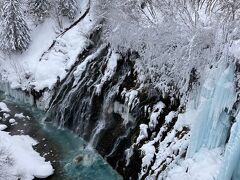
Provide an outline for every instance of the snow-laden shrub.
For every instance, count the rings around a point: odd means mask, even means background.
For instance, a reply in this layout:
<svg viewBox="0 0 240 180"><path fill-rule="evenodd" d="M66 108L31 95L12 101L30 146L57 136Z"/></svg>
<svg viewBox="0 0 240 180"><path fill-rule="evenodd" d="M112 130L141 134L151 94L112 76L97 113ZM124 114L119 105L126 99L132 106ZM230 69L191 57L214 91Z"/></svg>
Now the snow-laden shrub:
<svg viewBox="0 0 240 180"><path fill-rule="evenodd" d="M180 93L183 94L189 89L191 71L195 70L196 77L201 77L203 71L206 67L209 68L218 61L231 61L235 59L230 58L229 48L234 37L238 37L240 34L236 29L239 22L239 13L240 7L239 2L235 1L219 0L212 1L208 0L166 0L162 1L158 0L112 0L99 0L94 2L96 17L104 18L104 37L116 51L125 52L129 50L137 51L140 56L137 69L138 73L143 75L141 80L153 84L165 92L169 92L174 94L176 89L180 89Z"/></svg>
<svg viewBox="0 0 240 180"><path fill-rule="evenodd" d="M36 22L37 20L37 23L39 23L43 22L45 18L49 16L52 8L52 5L50 1L46 0L28 0L28 8L29 14L33 17Z"/></svg>

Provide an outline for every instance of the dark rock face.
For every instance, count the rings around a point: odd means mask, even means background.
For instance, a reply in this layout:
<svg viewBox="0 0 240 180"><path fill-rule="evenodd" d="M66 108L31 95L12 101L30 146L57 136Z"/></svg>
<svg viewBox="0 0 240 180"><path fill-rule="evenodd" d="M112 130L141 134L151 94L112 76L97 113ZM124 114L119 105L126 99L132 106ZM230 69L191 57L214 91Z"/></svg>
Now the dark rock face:
<svg viewBox="0 0 240 180"><path fill-rule="evenodd" d="M138 92L137 98L138 102L132 107L127 107L126 102L126 98L121 94L125 91L136 90L141 85L137 83L137 75L134 68L135 62L138 56L137 52L128 52L122 56L117 62L116 70L111 79L106 81L103 85L100 93L96 93L96 86L100 83L108 63L108 58L112 51L108 45L103 45L100 38L101 30L97 29L92 35L90 39L94 42L84 52L79 55L79 59L70 71L68 75L58 86L51 102L47 115L47 120L52 121L59 126L71 129L92 145L119 173L123 175L124 179L138 179L138 174L141 170L141 153L138 148L134 148L134 152L127 167L126 168L125 150L129 148L135 141L139 134L139 126L140 124L149 122L149 115L145 110L146 106L151 107L161 100L166 104L169 108L166 114L172 110L169 99L161 99L161 93L150 86ZM129 114L132 120L125 124L121 112L115 110L116 102L121 105L122 111ZM86 65L80 76L76 84L76 79L74 73L79 65L85 61L87 61ZM159 130L163 122L158 124L155 130ZM178 108L178 103L173 107Z"/></svg>

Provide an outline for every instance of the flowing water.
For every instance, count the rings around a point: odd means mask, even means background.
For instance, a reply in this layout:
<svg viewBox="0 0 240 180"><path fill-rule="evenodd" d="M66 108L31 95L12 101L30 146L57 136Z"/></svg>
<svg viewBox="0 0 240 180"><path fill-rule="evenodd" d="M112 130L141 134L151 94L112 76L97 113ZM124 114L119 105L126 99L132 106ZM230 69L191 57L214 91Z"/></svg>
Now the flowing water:
<svg viewBox="0 0 240 180"><path fill-rule="evenodd" d="M17 103L10 99L5 97L2 92L0 95L0 101L4 101L11 110L11 115L14 115L16 113L23 113L31 118L30 120L23 123L18 123L18 125L9 128L8 131L12 134L25 134L29 135L38 141L40 143L34 147L38 152L48 160L51 161L54 167L55 171L54 175L46 179L53 180L115 180L122 179L111 167L111 166L107 164L105 160L92 149L80 138L74 134L70 131L65 129L59 129L54 126L50 123L44 123L40 120L43 118L44 113L30 106L23 104Z"/></svg>

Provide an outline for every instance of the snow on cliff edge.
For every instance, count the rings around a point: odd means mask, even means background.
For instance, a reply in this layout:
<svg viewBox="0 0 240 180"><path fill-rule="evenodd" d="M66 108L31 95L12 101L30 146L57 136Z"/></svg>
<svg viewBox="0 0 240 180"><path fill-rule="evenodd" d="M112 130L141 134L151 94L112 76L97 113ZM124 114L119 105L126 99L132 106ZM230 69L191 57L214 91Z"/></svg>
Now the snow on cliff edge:
<svg viewBox="0 0 240 180"><path fill-rule="evenodd" d="M32 26L32 33L31 35L32 41L27 51L21 54L17 54L9 56L0 53L0 73L3 79L11 83L11 88L20 88L23 90L33 88L38 91L47 88L52 89L58 78L63 79L66 75L68 71L75 62L78 56L84 49L88 43L88 39L87 35L90 29L92 29L93 22L91 22L91 17L87 16L75 26L62 35L56 32L58 27L57 22L52 19L46 19L44 23L41 24L36 27ZM79 16L83 15L88 7L88 1L80 2L80 6L81 13ZM69 27L69 22L64 24L64 28ZM52 43L55 45L51 47Z"/></svg>

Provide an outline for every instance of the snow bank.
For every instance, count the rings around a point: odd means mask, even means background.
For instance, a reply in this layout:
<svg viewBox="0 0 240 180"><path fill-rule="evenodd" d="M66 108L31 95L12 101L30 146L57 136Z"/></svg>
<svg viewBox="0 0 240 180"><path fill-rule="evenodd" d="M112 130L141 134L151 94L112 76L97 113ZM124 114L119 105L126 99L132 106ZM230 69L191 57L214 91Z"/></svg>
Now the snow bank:
<svg viewBox="0 0 240 180"><path fill-rule="evenodd" d="M37 144L37 142L28 136L22 135L21 136L17 135L13 136L9 135L9 133L1 131L0 130L0 134L1 148L7 149L10 157L12 158L13 162L10 168L8 169L12 175L16 177L15 180L17 180L19 176L23 180L35 179L34 178L34 177L41 178L45 178L53 174L54 170L50 162L45 162L45 159L38 154L33 148L33 146ZM2 166L7 165L3 163L4 164L0 164ZM1 159L1 155L0 153L0 157Z"/></svg>
<svg viewBox="0 0 240 180"><path fill-rule="evenodd" d="M9 132L3 132L9 127L4 124L0 124L0 179L7 179L16 180L20 179L23 180L27 180L34 179L34 177L39 178L45 178L53 174L54 170L50 162L45 162L45 158L41 157L39 153L32 148L38 143L33 139L26 135L10 135ZM17 124L16 120L8 113L2 113L1 121L12 124L10 126ZM12 112L8 108L6 104L0 101L0 108L2 112ZM24 118L23 112L15 115L15 117L20 118ZM8 120L8 122L5 121Z"/></svg>
<svg viewBox="0 0 240 180"><path fill-rule="evenodd" d="M178 179L187 180L212 180L216 179L219 169L221 165L222 159L221 152L222 154L223 149L219 148L210 151L207 149L203 149L197 153L191 158L187 159L183 161L177 166L176 166L169 171L166 180L180 180Z"/></svg>

